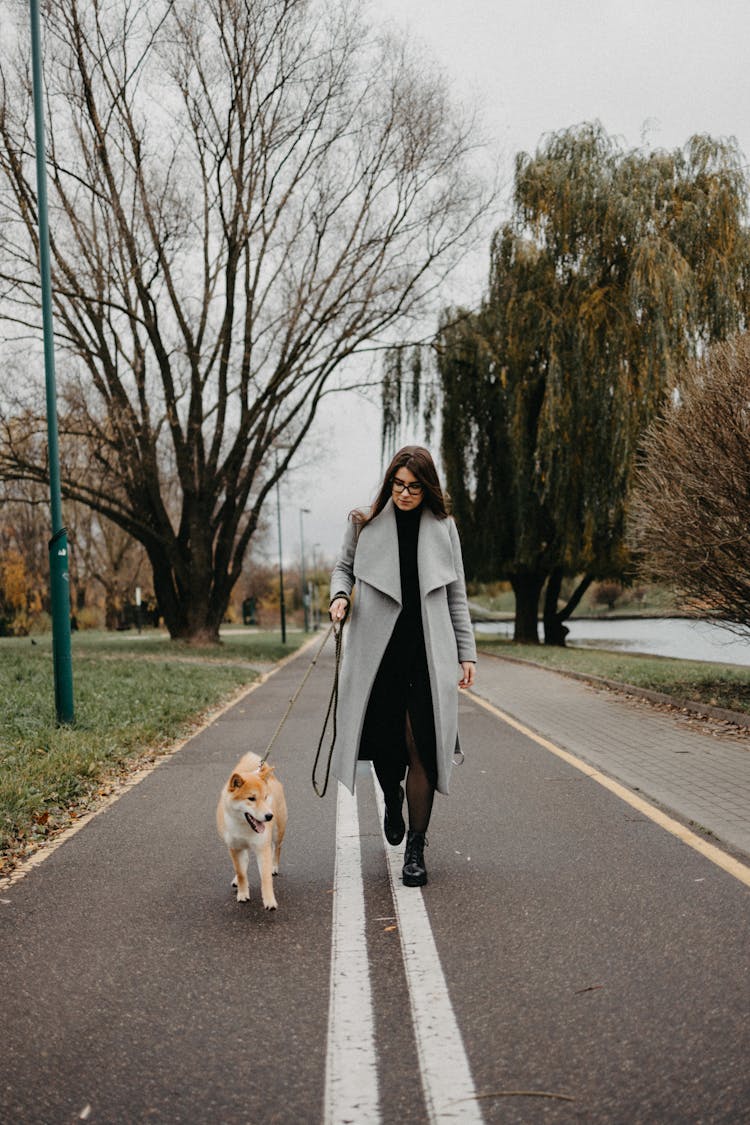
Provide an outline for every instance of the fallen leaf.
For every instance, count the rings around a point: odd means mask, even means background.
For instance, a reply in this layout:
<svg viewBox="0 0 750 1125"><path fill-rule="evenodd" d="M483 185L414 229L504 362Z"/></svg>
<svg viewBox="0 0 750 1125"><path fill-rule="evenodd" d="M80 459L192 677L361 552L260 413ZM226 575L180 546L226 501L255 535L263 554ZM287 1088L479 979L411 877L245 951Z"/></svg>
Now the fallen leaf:
<svg viewBox="0 0 750 1125"><path fill-rule="evenodd" d="M498 1097L536 1097L561 1100L571 1102L575 1101L574 1097L563 1093L531 1090L501 1090L486 1093L482 1093L475 1095L476 1099L490 1099Z"/></svg>

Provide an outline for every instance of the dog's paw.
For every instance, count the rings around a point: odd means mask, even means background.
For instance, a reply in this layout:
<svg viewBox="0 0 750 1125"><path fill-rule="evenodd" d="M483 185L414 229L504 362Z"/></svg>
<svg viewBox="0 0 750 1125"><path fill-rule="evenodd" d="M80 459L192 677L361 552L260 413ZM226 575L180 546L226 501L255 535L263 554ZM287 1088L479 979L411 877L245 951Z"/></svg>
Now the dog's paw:
<svg viewBox="0 0 750 1125"><path fill-rule="evenodd" d="M279 867L278 864L273 866L272 871L272 875L274 876L278 875L279 871Z"/></svg>
<svg viewBox="0 0 750 1125"><path fill-rule="evenodd" d="M236 898L236 902L246 902L250 900L250 895L248 890L243 892L238 890Z"/></svg>
<svg viewBox="0 0 750 1125"><path fill-rule="evenodd" d="M277 902L274 898L263 903L265 910L271 911L277 909Z"/></svg>
<svg viewBox="0 0 750 1125"><path fill-rule="evenodd" d="M235 876L232 881L231 886L234 888L238 887L237 886L237 877Z"/></svg>

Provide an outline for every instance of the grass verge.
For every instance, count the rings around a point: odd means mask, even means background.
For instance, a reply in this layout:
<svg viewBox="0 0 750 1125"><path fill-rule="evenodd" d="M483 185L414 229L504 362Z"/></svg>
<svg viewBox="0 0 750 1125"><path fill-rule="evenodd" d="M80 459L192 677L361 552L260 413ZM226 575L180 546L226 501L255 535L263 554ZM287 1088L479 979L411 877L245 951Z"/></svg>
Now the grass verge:
<svg viewBox="0 0 750 1125"><path fill-rule="evenodd" d="M111 792L116 781L184 736L213 708L259 677L253 664L276 661L303 643L303 634L289 634L287 646L281 646L277 633L231 636L219 649L177 645L159 636L80 634L73 640L73 668L76 722L72 728L57 727L55 718L51 638L0 640L0 874L8 874L14 866L97 801Z"/></svg>
<svg viewBox="0 0 750 1125"><path fill-rule="evenodd" d="M686 700L750 714L750 668L737 665L711 663L636 654L624 654L598 649L524 645L477 633L477 643L480 651L530 661L559 671L570 671L603 678L666 694L674 699L676 704Z"/></svg>
<svg viewBox="0 0 750 1125"><path fill-rule="evenodd" d="M256 663L275 662L287 655L302 643L306 636L300 632L287 631L287 643L282 645L279 632L233 631L223 634L220 646L200 646L170 640L166 633L148 630L139 635L133 631L118 633L92 630L75 634L72 641L74 654L96 654L102 656L156 656L172 660L176 657L212 662L245 661ZM34 638L40 643L52 644L50 638ZM24 639L24 645L28 647L28 640Z"/></svg>

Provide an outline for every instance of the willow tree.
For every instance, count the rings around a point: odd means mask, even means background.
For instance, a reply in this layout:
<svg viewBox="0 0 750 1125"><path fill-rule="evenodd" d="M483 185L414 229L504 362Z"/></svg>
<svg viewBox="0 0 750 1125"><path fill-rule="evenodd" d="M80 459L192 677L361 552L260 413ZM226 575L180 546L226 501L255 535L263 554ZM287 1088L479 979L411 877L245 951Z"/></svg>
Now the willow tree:
<svg viewBox="0 0 750 1125"><path fill-rule="evenodd" d="M346 381L341 366L419 312L457 256L484 203L465 161L473 145L470 124L453 113L443 86L390 37L379 38L363 25L354 0L122 0L69 0L43 5L53 283L59 354L63 496L94 509L143 544L150 560L158 602L172 637L214 640L267 497L309 430L322 395ZM0 1L4 32L18 15L18 60L0 65L0 315L20 336L40 328L32 124L23 10L9 0ZM3 389L0 471L6 479L45 479L44 430L36 363L24 356Z"/></svg>
<svg viewBox="0 0 750 1125"><path fill-rule="evenodd" d="M516 160L512 218L492 239L489 290L478 312L447 311L435 341L442 424L442 452L454 508L463 529L469 574L476 578L509 578L516 595L516 640L536 643L539 599L544 586L545 641L564 644L565 621L592 579L629 576L629 557L624 541L625 515L635 456L643 433L686 359L747 322L750 240L744 224L747 188L741 156L734 143L696 136L677 152L625 151L596 124L551 134L533 157L522 154ZM564 577L580 579L567 606L558 607Z"/></svg>

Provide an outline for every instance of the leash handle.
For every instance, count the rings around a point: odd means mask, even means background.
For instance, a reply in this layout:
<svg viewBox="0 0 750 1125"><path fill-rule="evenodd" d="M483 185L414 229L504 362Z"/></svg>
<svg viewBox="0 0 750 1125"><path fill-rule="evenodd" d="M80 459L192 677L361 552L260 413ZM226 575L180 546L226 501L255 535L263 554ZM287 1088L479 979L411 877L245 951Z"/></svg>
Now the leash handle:
<svg viewBox="0 0 750 1125"><path fill-rule="evenodd" d="M333 631L335 642L335 668L333 685L312 769L312 786L317 796L323 798L327 791L329 780L333 754L337 733L336 713L338 700L339 680L344 620L337 627L335 623L331 625L329 632L326 637ZM322 788L320 788L316 776L321 752L331 714L333 714L332 739L328 752L326 767Z"/></svg>

